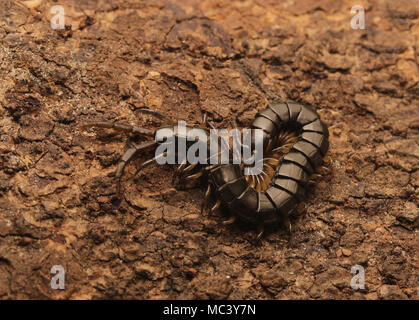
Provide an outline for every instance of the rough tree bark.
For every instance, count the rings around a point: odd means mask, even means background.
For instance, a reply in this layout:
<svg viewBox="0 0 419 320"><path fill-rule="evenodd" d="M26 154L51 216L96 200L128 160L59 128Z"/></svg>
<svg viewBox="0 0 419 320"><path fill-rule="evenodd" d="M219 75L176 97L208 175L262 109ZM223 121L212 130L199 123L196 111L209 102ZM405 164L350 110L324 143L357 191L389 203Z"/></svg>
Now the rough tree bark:
<svg viewBox="0 0 419 320"><path fill-rule="evenodd" d="M0 8L0 298L129 298L146 299L167 298L258 299L337 298L354 299L401 298L418 299L417 240L419 180L419 71L419 9L415 0L357 0L366 10L366 30L353 30L350 26L352 1L311 0L299 1L256 0L240 1L99 0L21 1L1 0ZM319 180L308 196L306 212L294 220L292 238L282 229L271 231L257 247L253 242L254 230L241 225L225 226L219 224L226 214L219 212L211 217L199 214L203 191L199 186L186 190L171 182L173 168L152 167L133 176L140 160L131 163L124 181L124 200L118 202L113 175L121 154L131 144L142 140L106 130L81 131L78 126L85 121L108 120L156 128L161 122L139 112L139 108L148 107L197 125L205 111L219 128L229 127L235 115L244 126L273 98L290 98L313 106L330 127L332 175ZM351 267L355 265L365 266L366 288L357 292L350 287ZM66 290L53 290L50 286L52 265L62 265L66 271ZM51 6L64 5L66 29L54 30L50 27Z"/></svg>

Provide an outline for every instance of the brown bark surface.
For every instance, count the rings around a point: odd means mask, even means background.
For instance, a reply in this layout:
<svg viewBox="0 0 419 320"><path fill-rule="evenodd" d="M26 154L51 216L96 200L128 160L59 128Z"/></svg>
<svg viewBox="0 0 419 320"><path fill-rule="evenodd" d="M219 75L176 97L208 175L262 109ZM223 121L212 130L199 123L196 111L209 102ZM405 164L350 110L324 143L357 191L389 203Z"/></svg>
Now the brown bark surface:
<svg viewBox="0 0 419 320"><path fill-rule="evenodd" d="M96 298L175 299L330 299L418 299L419 109L419 5L415 0L336 1L326 0L171 1L137 0L43 0L19 1L1 0L0 8L0 298L92 299ZM120 157L129 146L144 140L108 130L80 130L79 125L87 121L108 121L134 124L148 128L157 128L162 122L138 110L147 106L196 126L206 111L217 128L228 128L236 115L242 126L247 126L257 112L273 98L291 99L314 106L330 129L331 174L319 179L308 195L306 212L294 219L292 237L280 228L273 230L256 246L254 227L239 225L223 226L227 213L199 214L204 191L198 186L172 185L173 167L154 166L135 174L137 166L150 155L145 154L128 166L123 182L124 198L118 201L114 174ZM352 30L350 7L360 3L366 10L366 30ZM350 288L351 268L355 264L365 266L366 288L357 291ZM51 6L64 5L66 30L58 31L50 28ZM51 290L51 268L61 264L66 270L65 290Z"/></svg>

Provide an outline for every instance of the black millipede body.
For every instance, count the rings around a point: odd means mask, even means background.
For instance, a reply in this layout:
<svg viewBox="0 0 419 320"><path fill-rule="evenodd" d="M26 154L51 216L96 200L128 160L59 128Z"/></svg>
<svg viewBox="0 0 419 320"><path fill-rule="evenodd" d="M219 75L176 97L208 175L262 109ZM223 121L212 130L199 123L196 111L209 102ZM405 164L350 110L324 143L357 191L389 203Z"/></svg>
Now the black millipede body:
<svg viewBox="0 0 419 320"><path fill-rule="evenodd" d="M290 213L296 209L298 203L304 199L306 186L310 176L321 163L328 149L328 130L319 118L318 114L310 108L294 102L278 102L269 104L268 108L258 113L251 127L264 130L264 143L269 146L271 140L275 140L280 132L287 128L291 128L298 133L298 139L285 154L278 159L278 165L268 186L259 191L248 183L239 165L231 164L221 165L209 170L209 179L217 195L233 214L240 219L258 225L267 225L277 221L286 221Z"/></svg>
<svg viewBox="0 0 419 320"><path fill-rule="evenodd" d="M210 210L214 211L223 204L233 216L225 224L232 223L237 219L257 226L259 230L258 239L263 235L263 226L278 222L282 222L289 226L289 216L297 207L300 202L304 200L308 181L313 172L320 166L328 149L328 129L320 119L318 114L311 108L292 101L286 102L271 102L267 108L258 112L250 127L254 129L261 129L263 133L263 171L258 175L244 175L244 164L198 164L188 164L185 160L177 169L182 172L192 172L196 167L201 170L192 174L186 178L199 178L203 176L207 177L208 185L204 203L206 205L211 193L215 196L216 202ZM154 137L154 141L145 142L128 150L124 155L116 173L119 192L119 182L126 164L140 151L157 147L161 143L156 140L156 131L137 127L105 122L94 122L83 125L86 127L97 127L112 128L122 131L135 133L145 136ZM176 140L181 139L178 125L170 125ZM141 164L141 168L156 160L157 156ZM209 142L205 141L209 150ZM186 130L193 130L191 126ZM156 111L157 115L163 116ZM147 110L152 113L155 111Z"/></svg>

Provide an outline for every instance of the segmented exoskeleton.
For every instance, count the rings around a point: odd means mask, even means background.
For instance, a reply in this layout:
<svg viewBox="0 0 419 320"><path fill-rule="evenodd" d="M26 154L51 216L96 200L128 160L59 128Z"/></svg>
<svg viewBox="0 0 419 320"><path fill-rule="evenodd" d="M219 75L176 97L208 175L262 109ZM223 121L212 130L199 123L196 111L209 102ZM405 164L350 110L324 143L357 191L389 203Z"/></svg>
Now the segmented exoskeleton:
<svg viewBox="0 0 419 320"><path fill-rule="evenodd" d="M252 128L258 128L264 131L265 158L264 169L260 177L244 176L239 165L229 164L217 166L209 171L211 185L217 196L227 207L233 215L229 223L234 221L236 217L240 219L259 226L258 239L263 235L263 226L279 221L290 227L289 216L296 208L299 202L305 198L305 190L310 176L321 163L328 149L328 131L316 112L306 106L291 101L284 103L278 102L272 103L264 110L258 113L252 124ZM276 165L274 169L269 170L271 164Z"/></svg>
<svg viewBox="0 0 419 320"><path fill-rule="evenodd" d="M189 172L200 169L185 178L192 179L206 177L208 182L203 209L208 202L212 192L217 202L211 207L211 212L223 205L233 216L223 223L228 224L233 223L236 219L256 225L258 229L258 239L262 237L264 226L277 222L281 222L290 228L289 215L296 210L299 203L304 199L306 187L310 177L321 164L328 149L328 130L315 111L308 107L292 101L286 102L271 102L267 108L257 114L251 125L252 128L263 130L264 153L263 162L263 170L259 175L247 176L243 173L244 165L231 163L225 164L189 164L185 161L177 168L181 172ZM112 128L122 131L134 133L155 138L157 130L151 130L137 127L106 122L94 122L83 125L86 127L97 127ZM155 148L159 143L155 139L129 149L123 156L117 170L118 190L125 165L140 151ZM176 139L185 138L180 136L180 131L177 125L168 126L173 132ZM141 164L142 167L155 161L159 155ZM186 126L187 132L195 128ZM207 148L210 149L209 142L206 140ZM149 111L162 117L158 112Z"/></svg>

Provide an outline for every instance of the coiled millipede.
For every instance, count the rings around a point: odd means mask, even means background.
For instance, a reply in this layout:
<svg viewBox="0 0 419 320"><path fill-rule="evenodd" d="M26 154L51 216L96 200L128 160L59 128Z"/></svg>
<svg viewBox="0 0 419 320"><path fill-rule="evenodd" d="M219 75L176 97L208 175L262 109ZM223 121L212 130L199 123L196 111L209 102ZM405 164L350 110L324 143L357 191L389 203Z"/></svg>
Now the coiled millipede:
<svg viewBox="0 0 419 320"><path fill-rule="evenodd" d="M311 108L292 101L282 102L276 101L270 103L267 108L258 112L250 127L263 130L263 171L257 175L244 175L243 164L190 164L185 161L177 168L178 172L187 173L192 172L186 179L207 178L208 183L203 208L205 208L212 193L215 199L215 203L210 210L212 212L222 206L226 208L233 216L223 224L230 224L238 220L257 226L258 231L257 240L263 236L264 226L279 222L283 224L290 230L289 215L298 209L298 205L304 200L308 181L317 168L326 168L321 166L329 145L328 140L328 129L320 119L319 115ZM154 141L148 141L128 149L121 159L116 174L118 181L118 194L120 190L120 182L125 165L140 152L147 150L152 150L160 144L155 137L157 131L134 126L108 122L93 122L84 124L82 128L95 127L110 128L143 136L154 137ZM171 129L176 140L182 138L178 124L166 127ZM155 161L157 156L142 163L141 168ZM162 117L165 117L156 111L148 110L149 113ZM195 128L186 126L186 133Z"/></svg>

